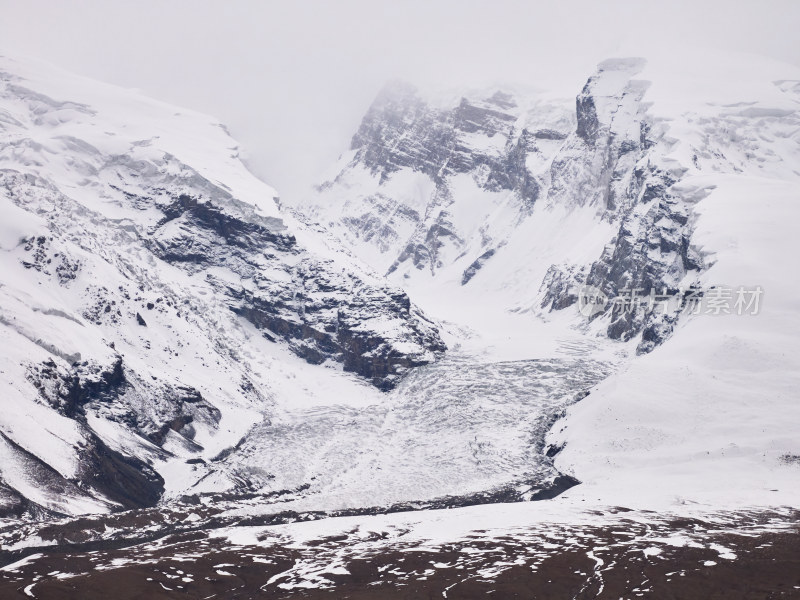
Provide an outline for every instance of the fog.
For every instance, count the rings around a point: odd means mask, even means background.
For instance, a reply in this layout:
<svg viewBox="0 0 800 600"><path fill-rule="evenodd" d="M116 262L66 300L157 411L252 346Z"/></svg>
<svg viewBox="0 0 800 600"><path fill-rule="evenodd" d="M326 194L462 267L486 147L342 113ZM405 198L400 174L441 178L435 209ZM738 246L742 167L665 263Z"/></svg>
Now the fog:
<svg viewBox="0 0 800 600"><path fill-rule="evenodd" d="M684 44L759 53L800 65L800 4L793 0L764 2L694 1L653 3L642 1L525 2L456 0L388 2L373 0L322 2L171 0L139 0L135 2L36 0L0 0L0 53L37 57L90 77L141 90L153 97L215 115L227 124L242 146L251 169L289 198L299 196L348 145L362 115L381 85L388 79L403 78L420 85L473 85L504 82L559 88L575 94L599 60L633 49L669 48Z"/></svg>

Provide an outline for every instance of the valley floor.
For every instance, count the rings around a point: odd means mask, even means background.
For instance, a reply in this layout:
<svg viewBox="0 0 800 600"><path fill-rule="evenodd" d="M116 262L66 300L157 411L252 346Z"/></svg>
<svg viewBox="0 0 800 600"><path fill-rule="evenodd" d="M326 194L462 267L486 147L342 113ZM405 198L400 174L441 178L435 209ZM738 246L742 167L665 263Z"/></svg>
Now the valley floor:
<svg viewBox="0 0 800 600"><path fill-rule="evenodd" d="M585 598L733 599L800 598L800 514L793 510L706 512L691 510L684 514L634 511L620 507L583 511L536 502L371 516L333 518L271 526L237 526L214 529L183 529L146 542L121 538L89 543L66 544L71 535L81 536L75 523L52 526L50 533L60 532L62 545L30 549L34 552L0 570L0 595L4 598L199 598L349 598L353 599L474 598L580 599ZM147 526L136 535L146 535Z"/></svg>

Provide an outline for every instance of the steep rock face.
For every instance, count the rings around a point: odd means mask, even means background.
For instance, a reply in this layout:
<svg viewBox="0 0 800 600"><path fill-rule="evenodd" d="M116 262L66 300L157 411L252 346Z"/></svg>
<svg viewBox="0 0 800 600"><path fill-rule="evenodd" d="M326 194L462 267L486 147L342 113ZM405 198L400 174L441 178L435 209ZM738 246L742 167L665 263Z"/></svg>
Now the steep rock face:
<svg viewBox="0 0 800 600"><path fill-rule="evenodd" d="M0 267L4 274L0 292L0 341L8 350L0 362L0 377L10 389L5 413L0 418L0 512L29 516L97 512L154 505L164 494L177 494L213 472L213 457L231 454L254 423L266 418L282 385L302 394L292 353L327 372L350 371L381 390L392 389L409 369L433 361L445 348L435 325L400 291L346 258L308 251L284 221L274 202L274 191L251 176L239 161L234 143L217 122L114 88L82 80L42 66L0 59L0 201L5 219L0 228Z"/></svg>
<svg viewBox="0 0 800 600"><path fill-rule="evenodd" d="M577 206L592 205L604 211L603 217L612 221L631 206L637 190L631 187L632 172L654 141L648 135L650 126L646 118L646 106L642 101L650 82L634 79L645 65L642 59L612 59L599 65L598 72L589 79L576 100L576 129L564 142L549 166L548 202Z"/></svg>
<svg viewBox="0 0 800 600"><path fill-rule="evenodd" d="M542 185L534 166L552 153L572 128L572 116L554 101L538 99L534 107L518 104L518 98L499 89L436 102L424 98L412 85L394 82L381 91L364 117L335 178L319 186L318 195L299 207L304 214L337 231L367 262L388 273L421 271L433 274L464 257L473 255L467 265L502 241L505 223L518 221L530 212L541 193ZM381 255L377 261L369 255L376 249Z"/></svg>
<svg viewBox="0 0 800 600"><path fill-rule="evenodd" d="M341 347L345 370L353 371L371 379L373 383L383 390L391 389L408 370L429 363L426 356L408 352L402 347L387 341L386 331L407 320L421 321L425 318L412 306L407 294L399 290L373 288L362 286L355 293L347 304L338 310L335 330L337 344ZM430 323L427 331L420 326L410 343L442 352L446 349Z"/></svg>
<svg viewBox="0 0 800 600"><path fill-rule="evenodd" d="M613 59L600 64L597 73L589 79L576 100L577 128L553 161L548 201L553 203L569 201L598 207L600 217L614 224L618 232L592 265L553 266L542 286L542 307L552 310L564 309L576 303L578 290L583 285L599 289L610 301L602 313L592 316L608 318L607 335L613 339L628 340L642 333L637 352L648 352L667 337L675 323L681 307L667 312L657 305L635 304L628 309L614 303L615 299L633 294L640 297L680 294L679 286L695 282L704 265L701 255L691 244L691 205L698 197L684 198L684 193L672 191L687 169L664 158L673 144L665 135L666 129L649 115L644 98L649 82L633 79L646 64L640 59Z"/></svg>
<svg viewBox="0 0 800 600"><path fill-rule="evenodd" d="M655 174L652 176L662 182L652 187L645 185L639 200L641 208L636 211L632 210L623 218L617 235L597 262L593 263L586 280L586 284L599 288L607 297L614 298L634 290L641 296L681 294L680 285L686 285L686 278L698 275L705 265L699 251L691 245L691 230L688 224L690 212L685 202L667 191L672 182L670 176ZM650 351L668 335L677 319L677 314L664 313L652 308L640 308L631 312L611 311L612 320L607 331L609 337L625 341L643 331L643 337L637 349L640 353Z"/></svg>
<svg viewBox="0 0 800 600"><path fill-rule="evenodd" d="M499 91L484 99L472 99L462 98L454 108L433 108L419 97L415 89L407 84L396 83L386 87L378 96L368 111L351 143L351 150L356 150L356 159L386 181L391 174L405 168L424 173L437 182L444 182L448 176L461 173L471 173L478 169L484 173L480 185L487 190L516 190L528 203L534 203L539 190L520 158L520 149L524 149L531 139L530 132L517 133L514 129L518 119L517 105L512 96ZM493 152L478 148L474 143L476 137L493 138L499 136L495 142L502 152Z"/></svg>

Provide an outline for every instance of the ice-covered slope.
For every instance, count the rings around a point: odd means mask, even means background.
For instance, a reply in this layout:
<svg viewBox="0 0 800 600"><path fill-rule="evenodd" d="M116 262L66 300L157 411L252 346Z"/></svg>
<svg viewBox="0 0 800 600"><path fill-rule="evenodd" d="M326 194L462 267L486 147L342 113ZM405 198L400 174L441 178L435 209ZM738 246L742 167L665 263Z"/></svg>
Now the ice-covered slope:
<svg viewBox="0 0 800 600"><path fill-rule="evenodd" d="M11 514L79 513L155 504L161 496L181 493L216 469L214 462L229 456L252 428L282 406L342 402L381 402L377 388L392 388L410 368L431 362L445 348L434 325L409 301L409 297L344 258L331 255L297 223L290 228L278 213L274 191L251 175L239 160L235 143L215 120L153 101L133 92L82 79L40 64L1 58L0 63L0 264L0 333L3 349L0 373L6 393L0 423L2 513ZM224 488L237 486L237 474L218 475Z"/></svg>

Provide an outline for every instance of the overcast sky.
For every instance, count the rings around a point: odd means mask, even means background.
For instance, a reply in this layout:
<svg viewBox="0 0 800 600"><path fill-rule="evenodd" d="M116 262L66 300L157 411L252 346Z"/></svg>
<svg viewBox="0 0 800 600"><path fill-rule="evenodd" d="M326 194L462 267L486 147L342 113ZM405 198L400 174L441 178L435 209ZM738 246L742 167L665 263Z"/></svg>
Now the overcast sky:
<svg viewBox="0 0 800 600"><path fill-rule="evenodd" d="M472 85L505 81L536 86L558 85L576 94L598 61L631 49L665 48L682 44L753 52L800 64L800 3L796 0L752 1L695 0L680 2L601 0L538 2L530 0L504 1L439 0L388 2L378 0L282 1L135 0L130 1L0 0L0 52L39 57L86 76L142 90L153 97L215 115L226 123L243 146L252 169L285 196L299 195L344 149L375 93L387 79L401 77L418 84Z"/></svg>

